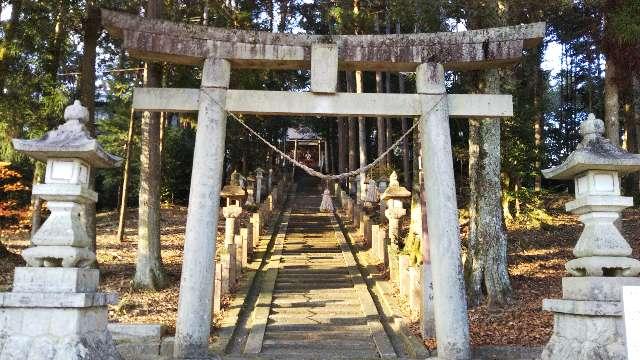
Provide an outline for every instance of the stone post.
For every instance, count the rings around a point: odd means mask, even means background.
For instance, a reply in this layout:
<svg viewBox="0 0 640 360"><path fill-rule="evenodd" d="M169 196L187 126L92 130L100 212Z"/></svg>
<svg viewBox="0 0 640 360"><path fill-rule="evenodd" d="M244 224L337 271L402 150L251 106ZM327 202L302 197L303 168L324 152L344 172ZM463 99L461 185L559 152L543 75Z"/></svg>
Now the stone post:
<svg viewBox="0 0 640 360"><path fill-rule="evenodd" d="M397 281L398 281L399 292L402 297L408 299L410 282L409 273L409 267L410 259L408 255L404 254L400 254L398 258L398 277Z"/></svg>
<svg viewBox="0 0 640 360"><path fill-rule="evenodd" d="M221 287L220 292L221 296L224 296L230 292L230 279L232 274L231 267L232 261L231 252L228 251L228 246L224 252L220 255L221 271Z"/></svg>
<svg viewBox="0 0 640 360"><path fill-rule="evenodd" d="M573 251L576 258L568 262L565 267L571 276L562 278L563 299L544 299L543 309L554 312L554 331L540 358L544 360L601 359L626 359L625 330L622 311L622 286L640 286L640 261L630 258L632 249L614 224L622 210L633 205L633 198L621 196L619 174L640 171L640 155L629 153L604 138L604 122L589 114L588 119L581 124L580 130L583 140L561 165L543 171L544 176L551 179L564 180L574 179L576 199L566 204L566 210L576 214L584 225L584 229Z"/></svg>
<svg viewBox="0 0 640 360"><path fill-rule="evenodd" d="M257 168L256 171L256 177L255 175L256 181L256 204L260 204L262 200L262 191L263 181L262 183L264 170L260 168Z"/></svg>
<svg viewBox="0 0 640 360"><path fill-rule="evenodd" d="M227 206L222 209L225 220L225 229L224 244L226 245L234 243L234 239L236 226L236 220L238 216L242 213L242 208L236 204Z"/></svg>
<svg viewBox="0 0 640 360"><path fill-rule="evenodd" d="M378 181L378 190L379 194L381 194L385 192L387 187L388 179L385 177L381 177ZM385 217L384 216L386 209L386 202L381 199L380 199L379 203L380 215L380 221L383 222Z"/></svg>
<svg viewBox="0 0 640 360"><path fill-rule="evenodd" d="M243 244L242 239L240 235L235 235L235 240L233 245L233 249L235 252L235 282L237 283L240 279L242 275L243 269L243 256L244 258L243 249Z"/></svg>
<svg viewBox="0 0 640 360"><path fill-rule="evenodd" d="M222 289L222 262L215 263L214 280L213 295L212 314L214 315L219 314L221 309Z"/></svg>
<svg viewBox="0 0 640 360"><path fill-rule="evenodd" d="M431 242L431 252L434 294L435 324L437 337L438 357L445 359L467 359L471 357L468 319L461 259L461 247L459 235L458 212L455 185L447 99L445 86L444 71L442 64L426 63L418 66L416 70L416 85L418 94L429 95L442 95L434 107L432 96L421 96L422 115L420 119L421 158L423 171L430 171L424 177L426 196L429 235Z"/></svg>
<svg viewBox="0 0 640 360"><path fill-rule="evenodd" d="M271 193L273 189L273 170L271 167L268 172L268 177L267 182L268 190L267 188L268 193Z"/></svg>
<svg viewBox="0 0 640 360"><path fill-rule="evenodd" d="M256 178L252 176L248 176L247 179L246 191L247 195L245 205L250 205L248 206L256 205L255 198L255 190Z"/></svg>
<svg viewBox="0 0 640 360"><path fill-rule="evenodd" d="M51 214L34 235L32 239L34 246L24 250L22 255L28 266L15 268L12 292L0 293L0 359L121 359L107 328L108 311L107 305L117 303L117 294L98 293L99 270L87 268L95 261L95 254L88 249L90 242L84 217L84 206L97 202L97 194L89 188L89 175L93 168L106 168L119 166L121 159L106 153L95 139L89 137L85 125L89 117L88 110L77 101L66 109L64 115L66 122L37 140L12 139L16 151L47 163L44 184L34 185L32 193L46 201Z"/></svg>
<svg viewBox="0 0 640 360"><path fill-rule="evenodd" d="M421 280L420 269L417 265L409 268L409 298L408 300L411 311L411 317L415 319L419 318L421 314L421 301L422 293L421 286L422 288Z"/></svg>
<svg viewBox="0 0 640 360"><path fill-rule="evenodd" d="M358 174L355 178L356 185L356 196L355 198L358 205L362 204L362 196L364 184L363 183L363 176L362 174Z"/></svg>
<svg viewBox="0 0 640 360"><path fill-rule="evenodd" d="M260 216L258 213L254 213L251 217L250 219L250 223L252 227L252 232L253 238L252 242L254 247L258 245L259 243L261 231L261 227Z"/></svg>
<svg viewBox="0 0 640 360"><path fill-rule="evenodd" d="M230 64L227 60L208 58L204 63L200 95L198 121L194 152L184 249L184 259L182 268L175 340L174 356L178 358L190 358L205 357L207 354L211 320L212 294L215 251L215 242L218 218L220 192L222 185L222 172L224 156L227 115L224 109L230 74Z"/></svg>

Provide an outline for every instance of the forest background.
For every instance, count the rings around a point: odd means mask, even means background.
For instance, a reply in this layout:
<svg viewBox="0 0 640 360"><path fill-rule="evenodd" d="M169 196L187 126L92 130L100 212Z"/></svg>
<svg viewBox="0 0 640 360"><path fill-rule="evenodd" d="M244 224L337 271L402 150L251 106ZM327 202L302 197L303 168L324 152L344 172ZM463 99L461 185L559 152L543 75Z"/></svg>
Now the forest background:
<svg viewBox="0 0 640 360"><path fill-rule="evenodd" d="M40 223L40 200L29 195L32 184L42 181L44 166L13 151L10 138L37 138L61 123L63 108L77 98L92 111L89 127L108 151L128 159L129 167L102 171L93 178L99 196L98 211L116 209L124 198L124 205L153 204L141 210L139 219L147 219L143 211L158 212L153 203L187 204L196 126L196 114L143 114L131 112L132 89L139 86L199 87L200 68L161 63L147 64L128 56L119 43L100 27L100 7L179 22L229 28L287 33L330 34L359 34L457 31L546 21L547 35L539 47L527 50L520 64L496 70L447 74L447 86L450 93L513 93L514 116L504 120L454 119L451 127L459 208L469 220L466 261L467 289L471 303L480 303L484 291L494 303L507 303L511 291L507 279L498 284L484 284L473 263L486 262L487 256L499 257L506 252L504 223L517 222L536 228L548 221L545 198L571 190L572 183L544 182L540 170L560 163L579 143L578 125L592 112L604 120L609 140L637 154L640 142L640 0L363 0L343 1L321 0L168 0L164 1L72 0L49 1L0 0L2 10L0 34L0 226L23 227ZM340 146L357 147L357 136L348 139L347 124L356 120L319 121L314 118L245 116L245 121L267 139L282 146L287 127L306 125L331 142L331 172L336 173L357 167L359 160L339 152ZM228 122L225 160L225 176L235 169L246 175L258 166L272 168L274 157L264 145L233 121ZM270 71L257 69L232 73L232 88L301 91L309 88L308 71ZM371 92L414 92L413 73L341 73L341 90ZM371 161L399 137L414 120L367 119L366 154ZM418 143L416 137L400 146L374 174L397 171L406 187L416 187ZM638 196L638 176L624 177L625 193ZM140 286L154 288L162 282L140 278ZM160 241L157 229L145 241ZM481 237L488 232L492 238L487 246ZM141 220L139 227L159 228ZM505 270L506 258L496 271ZM0 238L0 254L6 253ZM140 188L141 183L158 184Z"/></svg>

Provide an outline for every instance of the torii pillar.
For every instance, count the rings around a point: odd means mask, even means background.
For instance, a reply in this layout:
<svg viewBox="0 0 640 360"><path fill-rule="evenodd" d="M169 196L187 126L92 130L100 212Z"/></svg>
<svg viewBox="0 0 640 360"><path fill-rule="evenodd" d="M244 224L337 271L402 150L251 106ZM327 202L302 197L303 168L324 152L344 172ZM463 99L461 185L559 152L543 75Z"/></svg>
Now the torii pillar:
<svg viewBox="0 0 640 360"><path fill-rule="evenodd" d="M179 358L206 358L207 354L211 323L212 294L214 275L215 246L223 168L227 117L224 109L231 68L228 60L208 58L204 63L199 99L198 119L191 180L184 248L184 259L190 260L183 263L180 286L180 294L176 327L174 357Z"/></svg>
<svg viewBox="0 0 640 360"><path fill-rule="evenodd" d="M462 269L458 217L449 122L449 114L443 65L434 63L423 63L416 68L416 89L421 99L423 113L420 118L420 136L422 147L421 160L427 201L426 205L430 244L431 266L434 298L435 318L435 327L437 339L438 359L471 359L465 288ZM429 98L434 95L442 96L434 108ZM425 173L429 168L430 176Z"/></svg>

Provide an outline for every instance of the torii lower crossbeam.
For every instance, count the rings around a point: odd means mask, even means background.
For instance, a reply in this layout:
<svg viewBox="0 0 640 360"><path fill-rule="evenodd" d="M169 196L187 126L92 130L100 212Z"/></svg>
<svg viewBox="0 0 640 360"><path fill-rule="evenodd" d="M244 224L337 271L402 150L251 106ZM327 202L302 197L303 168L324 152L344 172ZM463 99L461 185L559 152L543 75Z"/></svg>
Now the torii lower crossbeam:
<svg viewBox="0 0 640 360"><path fill-rule="evenodd" d="M426 102L421 102L425 95L413 94L344 93L323 94L304 92L265 91L247 90L227 90L225 110L235 113L269 115L345 116L390 117L420 116L423 111L422 106L432 107L442 95L426 95ZM149 88L135 88L132 107L136 110L176 112L196 112L199 106L200 89ZM454 118L479 117L513 117L512 95L460 94L449 94L447 98L449 116Z"/></svg>

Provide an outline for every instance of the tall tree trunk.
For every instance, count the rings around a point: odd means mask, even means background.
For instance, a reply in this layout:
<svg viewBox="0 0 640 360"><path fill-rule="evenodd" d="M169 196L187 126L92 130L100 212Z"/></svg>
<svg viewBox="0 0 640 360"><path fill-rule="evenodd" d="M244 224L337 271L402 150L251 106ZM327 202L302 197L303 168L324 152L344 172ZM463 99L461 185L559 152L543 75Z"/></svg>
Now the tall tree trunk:
<svg viewBox="0 0 640 360"><path fill-rule="evenodd" d="M385 117L376 117L377 139L377 155L380 156L385 151L387 146L385 143L386 138L385 121ZM383 73L379 71L375 72L376 90L377 93L383 93ZM374 30L376 34L380 34L379 21L379 17L376 15L374 19Z"/></svg>
<svg viewBox="0 0 640 360"><path fill-rule="evenodd" d="M96 48L100 30L100 12L99 8L95 7L93 1L87 1L87 15L83 22L83 35L84 53L81 61L80 98L82 104L88 109L89 115L89 119L86 125L91 136L95 137L96 133L95 122L95 74ZM95 203L90 203L85 206L84 214L87 234L90 240L90 250L96 252L96 207ZM89 176L89 188L95 189L95 169L92 169Z"/></svg>
<svg viewBox="0 0 640 360"><path fill-rule="evenodd" d="M338 116L337 120L338 144L338 173L341 173L345 171L345 141L344 136L345 138L344 129L344 118Z"/></svg>
<svg viewBox="0 0 640 360"><path fill-rule="evenodd" d="M367 165L366 132L366 122L365 117L359 115L358 120L358 141L359 167L362 168ZM355 71L356 89L356 93L363 93L363 86L362 71ZM366 173L361 173L360 177L361 199L357 199L358 204L362 201L362 197L365 195L366 183Z"/></svg>
<svg viewBox="0 0 640 360"><path fill-rule="evenodd" d="M409 142L406 136L402 143L402 162L405 185L409 190L413 187L412 183L413 179L411 172L410 157L411 155L409 149ZM405 93L405 80L403 75L400 73L398 74L399 92L401 93ZM401 129L403 135L408 131L408 117L401 117Z"/></svg>
<svg viewBox="0 0 640 360"><path fill-rule="evenodd" d="M119 221L118 225L117 238L119 242L123 241L126 223L127 201L129 193L129 183L130 169L132 150L135 119L135 114L132 107L130 114L127 137L125 162L123 172L122 189L119 212Z"/></svg>
<svg viewBox="0 0 640 360"><path fill-rule="evenodd" d="M393 144L392 140L392 136L393 122L391 118L385 118L385 142L387 147ZM391 93L391 73L386 71L385 76L385 93ZM389 15L390 11L387 11L386 23L386 27L385 31L388 36L391 32L391 28ZM386 161L389 166L392 166L392 153L389 153L387 157Z"/></svg>
<svg viewBox="0 0 640 360"><path fill-rule="evenodd" d="M605 69L604 92L604 119L607 138L615 145L620 145L619 107L619 101L618 86L616 82L616 75L617 71L615 61L609 55L606 60Z"/></svg>
<svg viewBox="0 0 640 360"><path fill-rule="evenodd" d="M357 123L355 117L348 117L348 124L349 125L348 132L348 150L349 156L348 160L349 170L355 170L357 167L356 153L357 139ZM347 92L354 92L354 76L353 72L347 72Z"/></svg>
<svg viewBox="0 0 640 360"><path fill-rule="evenodd" d="M20 15L22 12L22 0L13 0L9 3L12 7L11 17L4 29L4 38L2 41L4 50L12 47L12 43L17 39L17 28L19 24ZM13 54L13 50L9 51L4 51L0 56L0 93L3 93L10 70L15 58Z"/></svg>
<svg viewBox="0 0 640 360"><path fill-rule="evenodd" d="M142 117L141 128L140 180L139 201L139 211L138 242L136 272L134 278L134 287L138 288L156 290L166 285L166 276L163 268L161 256L160 225L160 183L161 179L160 154L160 113L145 112ZM144 87L157 87L161 84L162 66L158 63L145 63ZM161 18L162 12L163 0L150 0L148 3L147 16L151 18Z"/></svg>
<svg viewBox="0 0 640 360"><path fill-rule="evenodd" d="M534 95L533 100L534 112L533 121L534 133L535 161L534 168L535 166L534 191L536 192L540 192L542 188L542 177L541 172L542 162L541 160L543 151L542 147L543 115L543 111L541 99L543 91L543 87L541 79L541 71L540 67L541 59L540 48L539 46L535 55L537 60L535 64L533 84L534 88Z"/></svg>
<svg viewBox="0 0 640 360"><path fill-rule="evenodd" d="M465 276L467 287L467 298L471 307L480 304L483 299L483 284L487 294L489 306L507 304L510 300L512 290L507 269L507 239L501 206L500 159L500 120L496 118L486 118L484 119L470 119L469 128L469 168L470 202L469 210L470 224L468 239L468 252L464 266ZM485 70L480 86L482 93L495 94L499 93L500 82L498 69Z"/></svg>

